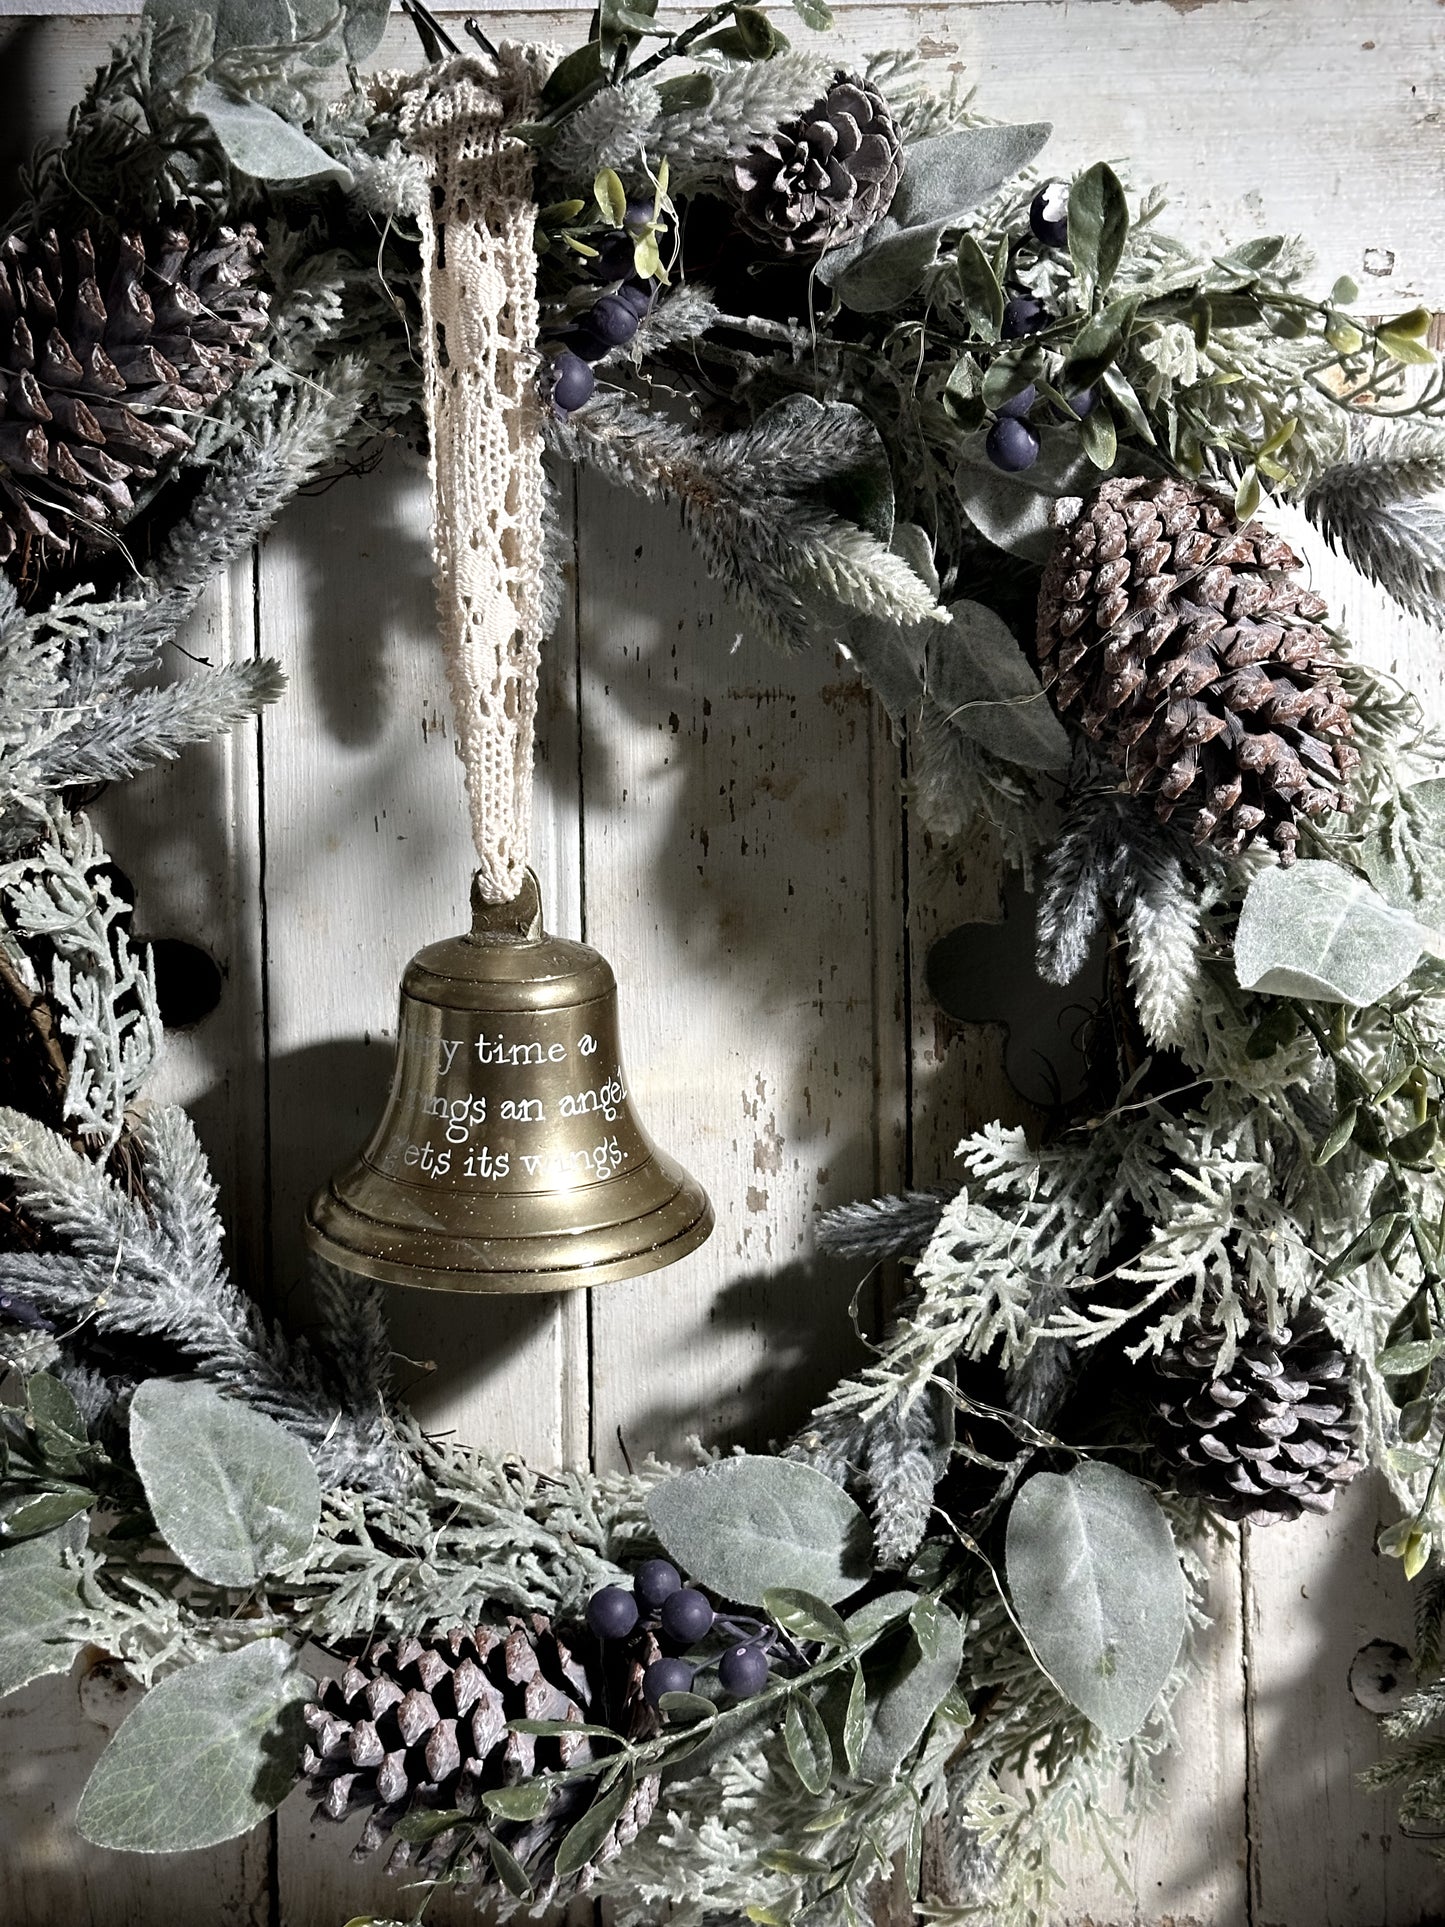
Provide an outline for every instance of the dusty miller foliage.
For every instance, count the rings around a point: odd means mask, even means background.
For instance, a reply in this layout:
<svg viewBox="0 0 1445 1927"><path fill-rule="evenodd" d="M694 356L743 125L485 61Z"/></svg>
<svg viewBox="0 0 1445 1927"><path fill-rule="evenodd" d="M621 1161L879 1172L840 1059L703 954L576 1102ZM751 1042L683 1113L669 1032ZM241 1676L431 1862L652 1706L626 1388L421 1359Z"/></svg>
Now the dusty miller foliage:
<svg viewBox="0 0 1445 1927"><path fill-rule="evenodd" d="M76 789L123 778L239 724L282 691L274 664L200 664L175 677L172 643L209 582L248 553L296 491L385 434L415 436L419 168L397 143L394 96L345 81L340 13L297 44L221 50L204 10L157 8L86 93L63 151L37 163L15 226L51 221L100 196L150 216L221 212L262 226L272 298L268 330L244 379L202 422L148 557L105 590L80 581L29 607L0 579L0 958L7 992L59 1050L57 1119L0 1111L2 1199L35 1234L0 1255L0 1357L66 1385L91 1436L114 1443L142 1378L190 1374L270 1416L305 1443L326 1489L320 1526L303 1566L247 1605L156 1560L144 1515L97 1528L76 1559L76 1627L148 1680L268 1631L332 1643L534 1609L564 1616L655 1544L644 1503L663 1466L612 1477L550 1472L426 1439L395 1399L379 1293L321 1269L310 1343L271 1323L226 1270L214 1186L185 1116L137 1104L160 1041L152 975ZM1067 983L1096 939L1112 944L1124 1026L1119 1093L1039 1139L991 1124L959 1146L961 1188L877 1200L833 1214L824 1239L856 1261L903 1260L912 1289L870 1357L781 1449L851 1489L871 1518L878 1571L947 1590L967 1628L963 1673L901 1770L877 1785L847 1785L822 1821L775 1730L749 1733L709 1770L670 1781L659 1818L596 1884L623 1923L722 1916L852 1922L898 1854L916 1887L922 1825L943 1820L954 1864L928 1910L940 1922L1037 1920L1050 1908L1064 1846L1099 1828L1104 1786L1121 1775L1130 1807L1147 1807L1190 1644L1139 1735L1108 1743L1037 1665L980 1543L1030 1467L1068 1450L1052 1430L1091 1370L1115 1376L1197 1326L1221 1334L1224 1364L1251 1321L1315 1297L1356 1364L1373 1450L1429 1552L1443 1439L1432 1391L1405 1408L1376 1358L1407 1316L1434 1326L1442 1190L1432 1154L1405 1155L1407 1101L1432 1115L1445 1040L1430 966L1362 1011L1242 993L1231 968L1232 927L1252 869L1208 858L1112 786L1081 748L1065 781L1017 766L959 729L927 691L902 707L913 806L945 837L989 826L1010 858L1036 871L1041 972ZM1098 314L1064 253L1014 249L1036 184L987 182L883 316L840 318L823 295L804 326L676 275L589 407L548 423L555 452L649 498L679 501L705 561L753 624L786 647L828 646L875 622L917 655L951 598L978 595L1027 632L1046 499L1098 473L1062 428L1031 484L1002 479L979 456L986 381L1006 354L986 283L961 276L959 236L1051 309L1050 352L1063 357ZM1214 257L1165 234L1159 197L1131 195L1110 291L1115 337L1101 377L1123 467L1174 468L1225 488L1293 490L1330 543L1414 613L1438 619L1445 571L1439 381L1405 392L1413 324L1370 334L1347 319L1348 294L1312 298L1299 250L1266 242ZM596 88L539 151L539 197L591 209L599 169L647 192L665 159L677 196L717 187L740 152L809 105L834 67L801 51L750 62L703 47L685 99L646 75ZM1306 846L1348 864L1374 835L1423 900L1440 859L1437 819L1410 787L1438 766L1407 699L1355 667L1347 671L1364 765L1356 815ZM350 175L328 198L238 174L197 104L206 78L299 126ZM911 55L875 55L867 65L908 144L982 128L964 95L932 93ZM1411 1812L1445 1808L1444 1698L1432 1682L1396 1723ZM1165 1492L1198 1627L1207 1577L1199 1508ZM1421 1661L1438 1666L1442 1586L1426 1578ZM1419 418L1352 439L1350 407ZM965 1524L945 1511L954 1476L983 1482ZM1109 1448L1151 1470L1127 1414Z"/></svg>

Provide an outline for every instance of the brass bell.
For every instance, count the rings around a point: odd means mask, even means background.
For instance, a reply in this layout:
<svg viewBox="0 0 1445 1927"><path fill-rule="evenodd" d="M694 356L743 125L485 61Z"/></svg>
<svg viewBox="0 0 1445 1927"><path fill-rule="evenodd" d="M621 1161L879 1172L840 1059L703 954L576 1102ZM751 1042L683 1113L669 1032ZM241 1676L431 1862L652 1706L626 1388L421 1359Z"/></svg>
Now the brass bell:
<svg viewBox="0 0 1445 1927"><path fill-rule="evenodd" d="M473 882L471 933L425 947L403 975L396 1060L390 1098L374 1135L356 1160L316 1193L307 1212L307 1240L324 1259L360 1276L407 1286L454 1291L516 1293L590 1286L659 1269L698 1248L713 1228L713 1211L701 1186L653 1145L632 1112L617 1036L615 978L607 961L592 948L544 933L536 878L530 870L517 897L502 906L486 902Z"/></svg>

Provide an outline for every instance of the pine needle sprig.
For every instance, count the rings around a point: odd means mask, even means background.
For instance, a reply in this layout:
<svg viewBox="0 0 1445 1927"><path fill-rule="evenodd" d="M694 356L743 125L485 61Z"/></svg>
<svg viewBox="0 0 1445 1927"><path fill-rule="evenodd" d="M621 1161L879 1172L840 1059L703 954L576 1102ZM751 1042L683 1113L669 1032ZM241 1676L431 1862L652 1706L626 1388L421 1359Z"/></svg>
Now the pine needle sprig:
<svg viewBox="0 0 1445 1927"><path fill-rule="evenodd" d="M1445 620L1445 434L1421 424L1385 428L1370 436L1349 458L1324 470L1302 491L1299 504L1330 544L1361 573L1412 614L1437 624Z"/></svg>

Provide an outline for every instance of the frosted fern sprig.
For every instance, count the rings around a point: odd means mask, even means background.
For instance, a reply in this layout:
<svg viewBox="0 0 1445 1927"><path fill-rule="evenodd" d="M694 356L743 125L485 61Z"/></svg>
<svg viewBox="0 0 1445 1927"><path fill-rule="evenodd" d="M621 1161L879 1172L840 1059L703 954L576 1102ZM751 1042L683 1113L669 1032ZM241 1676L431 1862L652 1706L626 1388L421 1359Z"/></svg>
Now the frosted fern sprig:
<svg viewBox="0 0 1445 1927"><path fill-rule="evenodd" d="M1300 495L1300 505L1335 550L1412 614L1435 623L1445 619L1445 435L1420 425L1389 427L1374 434L1349 458L1323 470Z"/></svg>

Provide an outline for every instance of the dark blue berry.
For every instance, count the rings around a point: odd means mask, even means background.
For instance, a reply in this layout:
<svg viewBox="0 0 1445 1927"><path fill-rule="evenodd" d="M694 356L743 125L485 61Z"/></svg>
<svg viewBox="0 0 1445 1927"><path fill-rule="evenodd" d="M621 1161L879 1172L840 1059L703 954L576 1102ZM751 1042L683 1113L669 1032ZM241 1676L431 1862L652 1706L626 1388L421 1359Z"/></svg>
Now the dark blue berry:
<svg viewBox="0 0 1445 1927"><path fill-rule="evenodd" d="M627 231L636 233L645 229L654 221L656 213L656 205L654 197L629 199L624 217L624 226Z"/></svg>
<svg viewBox="0 0 1445 1927"><path fill-rule="evenodd" d="M620 1586L610 1585L601 1589L589 1600L586 1610L586 1622L590 1630L600 1639L621 1639L631 1633L638 1623L639 1614L637 1603L632 1594Z"/></svg>
<svg viewBox="0 0 1445 1927"><path fill-rule="evenodd" d="M714 1610L705 1595L694 1588L684 1587L668 1596L661 1607L661 1623L663 1634L682 1645L691 1645L705 1637L714 1623Z"/></svg>
<svg viewBox="0 0 1445 1927"><path fill-rule="evenodd" d="M652 288L635 279L624 281L616 291L615 299L628 305L640 321L651 309L653 297Z"/></svg>
<svg viewBox="0 0 1445 1927"><path fill-rule="evenodd" d="M609 353L613 345L606 340L586 322L573 328L568 338L568 346L575 355L585 362L590 363L600 361Z"/></svg>
<svg viewBox="0 0 1445 1927"><path fill-rule="evenodd" d="M570 412L583 405L593 395L597 379L587 362L571 351L565 349L554 359L552 397L556 406L565 412Z"/></svg>
<svg viewBox="0 0 1445 1927"><path fill-rule="evenodd" d="M1076 419L1082 420L1092 413L1098 402L1098 389L1092 386L1067 396L1068 407Z"/></svg>
<svg viewBox="0 0 1445 1927"><path fill-rule="evenodd" d="M769 1679L769 1664L765 1653L757 1645L746 1643L729 1649L719 1661L719 1681L725 1691L736 1698L748 1698L762 1691Z"/></svg>
<svg viewBox="0 0 1445 1927"><path fill-rule="evenodd" d="M1026 470L1034 464L1040 454L1040 438L1028 423L1009 416L1002 416L994 424L986 437L985 450L991 462L1005 472L1014 473Z"/></svg>
<svg viewBox="0 0 1445 1927"><path fill-rule="evenodd" d="M634 241L628 234L617 232L608 235L599 242L597 258L588 264L590 273L596 280L606 282L618 280L632 272L634 257Z"/></svg>
<svg viewBox="0 0 1445 1927"><path fill-rule="evenodd" d="M1001 332L1003 339L1015 339L1035 333L1045 326L1051 318L1043 303L1031 295L1011 297L1005 304Z"/></svg>
<svg viewBox="0 0 1445 1927"><path fill-rule="evenodd" d="M668 1598L678 1592L682 1586L682 1580L677 1568L665 1559L655 1558L644 1562L635 1574L633 1584L634 1594L641 1606L654 1612L660 1609Z"/></svg>
<svg viewBox="0 0 1445 1927"><path fill-rule="evenodd" d="M1066 247L1068 234L1067 213L1068 197L1066 188L1060 183L1050 183L1034 197L1029 209L1029 223L1034 236L1041 244L1053 248Z"/></svg>
<svg viewBox="0 0 1445 1927"><path fill-rule="evenodd" d="M637 330L639 317L631 305L615 295L607 295L598 300L590 311L588 322L590 330L611 346L619 346L631 340Z"/></svg>
<svg viewBox="0 0 1445 1927"><path fill-rule="evenodd" d="M655 1708L665 1693L691 1691L694 1679L694 1669L680 1658L659 1658L644 1670L642 1683L644 1698Z"/></svg>
<svg viewBox="0 0 1445 1927"><path fill-rule="evenodd" d="M1034 405L1037 398L1037 391L1035 385L1031 384L999 406L996 412L1001 417L1009 417L1022 420L1027 417Z"/></svg>

